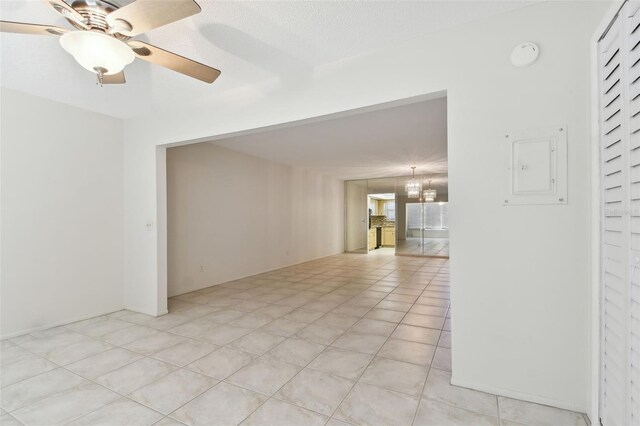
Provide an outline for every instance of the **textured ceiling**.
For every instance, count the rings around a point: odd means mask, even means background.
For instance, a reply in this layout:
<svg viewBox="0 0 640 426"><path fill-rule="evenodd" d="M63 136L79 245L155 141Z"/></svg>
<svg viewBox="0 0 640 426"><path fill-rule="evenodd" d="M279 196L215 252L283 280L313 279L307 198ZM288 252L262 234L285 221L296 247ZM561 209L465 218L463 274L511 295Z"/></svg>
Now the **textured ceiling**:
<svg viewBox="0 0 640 426"><path fill-rule="evenodd" d="M447 179L447 110L446 97L432 100L357 114L328 120L219 140L210 142L233 150L274 161L303 167L345 180L394 176L405 176L411 173L411 166L416 166L416 174L433 180L432 184L437 189L446 191ZM378 185L371 189L376 192L394 192L395 178L372 183Z"/></svg>
<svg viewBox="0 0 640 426"><path fill-rule="evenodd" d="M223 97L268 80L287 80L288 84L305 85L312 78L315 67L369 51L391 46L403 41L531 4L522 1L226 1L198 0L203 12L195 16L154 30L138 38L220 69L223 75L211 86L139 60L126 67L127 85L98 87L92 74L79 66L59 45L57 37L4 34L0 37L1 48L0 85L121 118L129 118L162 110L179 108L203 97ZM44 2L36 0L1 0L0 11L3 20L51 24L69 27L67 22Z"/></svg>

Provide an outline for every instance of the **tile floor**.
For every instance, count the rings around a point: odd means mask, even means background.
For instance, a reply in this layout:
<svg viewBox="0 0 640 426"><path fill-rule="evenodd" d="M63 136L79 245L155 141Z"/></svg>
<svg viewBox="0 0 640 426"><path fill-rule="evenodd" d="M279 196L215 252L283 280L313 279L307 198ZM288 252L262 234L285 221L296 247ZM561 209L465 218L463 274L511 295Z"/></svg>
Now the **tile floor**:
<svg viewBox="0 0 640 426"><path fill-rule="evenodd" d="M157 319L128 310L2 341L1 425L184 425L369 425L586 425L581 414L496 396L450 385L451 349L448 260L409 257L344 255L326 258L182 295L169 300L170 313Z"/></svg>
<svg viewBox="0 0 640 426"><path fill-rule="evenodd" d="M398 254L449 257L449 238L421 238L409 237L404 240L397 241L397 252Z"/></svg>

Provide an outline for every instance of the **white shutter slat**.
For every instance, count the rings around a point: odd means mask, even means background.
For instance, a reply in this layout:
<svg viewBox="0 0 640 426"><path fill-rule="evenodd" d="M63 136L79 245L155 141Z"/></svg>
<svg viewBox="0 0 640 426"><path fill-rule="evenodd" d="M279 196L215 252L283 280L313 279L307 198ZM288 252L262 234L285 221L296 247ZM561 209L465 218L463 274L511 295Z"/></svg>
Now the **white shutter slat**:
<svg viewBox="0 0 640 426"><path fill-rule="evenodd" d="M621 169L622 165L622 158L620 155L619 157L615 157L605 162L604 166L604 171L605 175L610 175L614 173L619 173Z"/></svg>

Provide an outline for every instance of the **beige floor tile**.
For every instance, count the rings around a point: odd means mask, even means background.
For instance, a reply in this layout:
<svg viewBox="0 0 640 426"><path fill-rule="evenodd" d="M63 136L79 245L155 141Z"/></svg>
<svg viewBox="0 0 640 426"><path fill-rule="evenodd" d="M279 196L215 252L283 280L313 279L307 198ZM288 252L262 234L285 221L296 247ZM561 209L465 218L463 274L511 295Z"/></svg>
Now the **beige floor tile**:
<svg viewBox="0 0 640 426"><path fill-rule="evenodd" d="M451 367L451 349L443 347L438 347L435 352L432 363L432 367L434 368L451 372L452 368Z"/></svg>
<svg viewBox="0 0 640 426"><path fill-rule="evenodd" d="M418 399L405 394L398 393L363 383L357 383L339 407L334 415L337 419L360 425L392 425L396 426L411 425L418 403Z"/></svg>
<svg viewBox="0 0 640 426"><path fill-rule="evenodd" d="M334 418L332 418L327 422L326 426L350 426L351 424L342 421Z"/></svg>
<svg viewBox="0 0 640 426"><path fill-rule="evenodd" d="M498 418L482 415L474 412L468 411L448 405L439 403L432 401L423 399L420 404L414 423L415 426L466 426L470 425L479 426L499 426Z"/></svg>
<svg viewBox="0 0 640 426"><path fill-rule="evenodd" d="M233 309L236 310L246 312L252 312L257 310L266 306L268 306L268 303L259 302L250 300L245 300L233 306Z"/></svg>
<svg viewBox="0 0 640 426"><path fill-rule="evenodd" d="M498 404L501 419L507 420L533 426L554 426L558 425L569 426L585 426L586 424L582 415L579 413L513 399L502 397L498 397Z"/></svg>
<svg viewBox="0 0 640 426"><path fill-rule="evenodd" d="M372 359L372 356L361 353L334 348L329 348L317 357L314 361L310 363L308 367L317 370L330 374L339 376L351 380L356 380L366 368Z"/></svg>
<svg viewBox="0 0 640 426"><path fill-rule="evenodd" d="M167 416L168 417L165 417L159 421L153 424L153 426L182 426L185 424L183 423L178 421Z"/></svg>
<svg viewBox="0 0 640 426"><path fill-rule="evenodd" d="M445 317L447 312L447 307L430 306L426 305L416 304L410 309L409 313L413 313L417 314L434 316Z"/></svg>
<svg viewBox="0 0 640 426"><path fill-rule="evenodd" d="M267 315L255 313L249 313L235 319L229 322L229 324L245 328L249 328L254 329L259 328L273 321L273 318Z"/></svg>
<svg viewBox="0 0 640 426"><path fill-rule="evenodd" d="M22 344L23 347L59 365L66 365L82 359L105 351L114 347L99 340L94 339L75 332L63 332L63 333L37 339L27 343Z"/></svg>
<svg viewBox="0 0 640 426"><path fill-rule="evenodd" d="M129 327L102 335L101 340L116 346L122 346L131 342L145 338L159 332L158 330L143 326L134 324Z"/></svg>
<svg viewBox="0 0 640 426"><path fill-rule="evenodd" d="M116 319L110 318L105 318L105 320L77 329L78 332L91 337L99 337L109 333L124 329L132 326L132 323L127 322Z"/></svg>
<svg viewBox="0 0 640 426"><path fill-rule="evenodd" d="M128 311L127 312L127 313L119 316L118 319L129 322L137 324L141 324L155 317L152 316L136 312Z"/></svg>
<svg viewBox="0 0 640 426"><path fill-rule="evenodd" d="M385 299L387 301L395 301L400 302L413 303L417 300L418 296L416 295L406 295L394 293L390 293Z"/></svg>
<svg viewBox="0 0 640 426"><path fill-rule="evenodd" d="M206 318L198 318L198 319L185 323L175 327L168 330L168 332L191 338L195 338L201 335L205 334L211 330L219 326L220 324Z"/></svg>
<svg viewBox="0 0 640 426"><path fill-rule="evenodd" d="M312 323L324 315L324 313L319 311L314 311L309 309L303 308L299 308L284 316L285 319L296 322Z"/></svg>
<svg viewBox="0 0 640 426"><path fill-rule="evenodd" d="M345 331L355 324L361 318L357 317L334 313L327 313L322 317L315 322L315 324L324 326L332 328L338 330Z"/></svg>
<svg viewBox="0 0 640 426"><path fill-rule="evenodd" d="M344 332L342 330L329 327L323 325L315 324L311 324L299 331L296 335L297 336L311 342L326 345L330 344Z"/></svg>
<svg viewBox="0 0 640 426"><path fill-rule="evenodd" d="M405 314L404 312L385 309L374 308L366 314L364 318L374 319L381 320L394 323L398 323L401 321Z"/></svg>
<svg viewBox="0 0 640 426"><path fill-rule="evenodd" d="M300 371L301 367L291 364L282 362L274 358L267 355L259 358L241 369L225 380L228 382L258 392L268 395L271 395L277 391L296 374Z"/></svg>
<svg viewBox="0 0 640 426"><path fill-rule="evenodd" d="M241 424L244 426L261 426L266 425L289 426L323 426L327 422L328 417L319 414L276 399L271 399L260 407Z"/></svg>
<svg viewBox="0 0 640 426"><path fill-rule="evenodd" d="M351 304L344 304L337 307L330 311L330 312L343 315L352 316L356 317L361 318L372 308L368 306L359 306Z"/></svg>
<svg viewBox="0 0 640 426"><path fill-rule="evenodd" d="M414 326L406 324L399 324L397 328L391 336L394 339L399 339L428 344L435 346L437 345L441 332L440 330Z"/></svg>
<svg viewBox="0 0 640 426"><path fill-rule="evenodd" d="M90 325L96 325L111 319L111 317L104 315L94 317L79 321L73 322L62 327L68 330L72 330L75 331L86 327Z"/></svg>
<svg viewBox="0 0 640 426"><path fill-rule="evenodd" d="M96 410L112 402L120 397L118 394L94 383L84 383L52 396L38 401L11 413L17 420L26 425L49 425L66 423Z"/></svg>
<svg viewBox="0 0 640 426"><path fill-rule="evenodd" d="M445 321L442 329L445 331L451 331L451 319L446 319Z"/></svg>
<svg viewBox="0 0 640 426"><path fill-rule="evenodd" d="M279 318L264 326L260 329L279 336L288 337L292 336L302 329L308 325L303 322L299 322L291 321L287 319L283 318Z"/></svg>
<svg viewBox="0 0 640 426"><path fill-rule="evenodd" d="M176 313L170 313L165 315L153 318L143 323L143 325L152 328L160 330L168 330L177 326L183 324L192 320L190 317Z"/></svg>
<svg viewBox="0 0 640 426"><path fill-rule="evenodd" d="M397 311L405 313L412 307L411 303L384 300L379 303L376 306L377 309L384 309Z"/></svg>
<svg viewBox="0 0 640 426"><path fill-rule="evenodd" d="M241 351L226 347L223 347L188 365L187 368L191 370L214 378L219 380L223 380L254 360L255 356Z"/></svg>
<svg viewBox="0 0 640 426"><path fill-rule="evenodd" d="M144 358L139 360L97 378L97 382L123 395L125 395L174 371L177 367L161 361L150 358Z"/></svg>
<svg viewBox="0 0 640 426"><path fill-rule="evenodd" d="M452 406L490 416L498 417L497 397L493 395L469 389L451 385L451 373L432 368L429 373L423 394L424 398L441 403L447 404Z"/></svg>
<svg viewBox="0 0 640 426"><path fill-rule="evenodd" d="M216 322L220 324L225 324L235 319L246 315L246 313L238 310L229 309L227 310L220 310L212 313L204 317L205 319L210 320Z"/></svg>
<svg viewBox="0 0 640 426"><path fill-rule="evenodd" d="M218 348L218 346L205 342L194 340L186 340L168 348L160 351L154 354L153 357L162 361L170 363L179 366L184 366L212 352Z"/></svg>
<svg viewBox="0 0 640 426"><path fill-rule="evenodd" d="M267 396L227 383L220 383L184 406L172 413L171 417L187 425L236 425L241 422L268 399Z"/></svg>
<svg viewBox="0 0 640 426"><path fill-rule="evenodd" d="M186 340L184 337L165 332L160 332L124 345L123 346L125 349L145 355L151 355L162 350L173 346Z"/></svg>
<svg viewBox="0 0 640 426"><path fill-rule="evenodd" d="M120 348L114 348L96 355L91 356L66 366L67 369L75 373L92 380L100 376L136 361L142 358L143 355Z"/></svg>
<svg viewBox="0 0 640 426"><path fill-rule="evenodd" d="M232 342L229 346L242 351L257 355L262 355L285 340L284 337L275 335L262 330L256 330L239 339Z"/></svg>
<svg viewBox="0 0 640 426"><path fill-rule="evenodd" d="M436 349L434 346L424 344L396 339L389 339L380 350L377 355L383 357L412 363L426 366L430 364Z"/></svg>
<svg viewBox="0 0 640 426"><path fill-rule="evenodd" d="M410 325L423 327L436 329L441 330L443 326L445 319L444 317L439 317L409 313L403 318L402 323Z"/></svg>
<svg viewBox="0 0 640 426"><path fill-rule="evenodd" d="M158 420L162 418L162 415L142 405L125 398L121 398L91 413L77 419L69 424L69 426L126 426L130 425L149 426L155 424Z"/></svg>
<svg viewBox="0 0 640 426"><path fill-rule="evenodd" d="M170 311L177 313L181 315L186 316L192 319L200 318L217 310L218 309L208 305L194 304L188 303L176 309L170 309Z"/></svg>
<svg viewBox="0 0 640 426"><path fill-rule="evenodd" d="M380 349L387 339L387 337L383 336L369 334L365 334L348 331L335 341L332 344L332 346L357 352L360 352L372 355L376 353Z"/></svg>
<svg viewBox="0 0 640 426"><path fill-rule="evenodd" d="M62 368L58 368L41 374L11 385L2 389L2 397L0 402L2 409L11 412L34 402L65 391L88 381Z"/></svg>
<svg viewBox="0 0 640 426"><path fill-rule="evenodd" d="M387 389L419 397L423 389L427 375L428 368L427 367L395 360L377 357L371 363L360 378L359 382L366 383Z"/></svg>
<svg viewBox="0 0 640 426"><path fill-rule="evenodd" d="M446 331L442 331L442 333L439 340L438 345L439 346L451 349L451 332Z"/></svg>
<svg viewBox="0 0 640 426"><path fill-rule="evenodd" d="M288 339L270 351L269 354L280 361L304 367L316 357L325 349L325 345L316 344L300 338L294 337Z"/></svg>
<svg viewBox="0 0 640 426"><path fill-rule="evenodd" d="M41 357L30 353L22 348L16 347L3 350L0 358L2 362L0 370L0 384L3 387L54 369L59 366Z"/></svg>
<svg viewBox="0 0 640 426"><path fill-rule="evenodd" d="M428 306L445 307L445 308L449 306L449 301L445 299L441 299L428 297L420 297L416 302L416 304L426 305Z"/></svg>
<svg viewBox="0 0 640 426"><path fill-rule="evenodd" d="M361 333L377 335L389 337L395 329L397 325L396 324L385 321L370 319L362 319L352 327L350 331Z"/></svg>
<svg viewBox="0 0 640 426"><path fill-rule="evenodd" d="M130 398L161 413L167 415L215 385L218 381L209 377L184 369L181 369L169 374L135 391L129 395Z"/></svg>
<svg viewBox="0 0 640 426"><path fill-rule="evenodd" d="M5 413L0 415L0 424L3 426L21 426L23 425L19 421L9 414Z"/></svg>
<svg viewBox="0 0 640 426"><path fill-rule="evenodd" d="M308 368L303 370L284 386L274 397L285 400L297 405L323 414L330 415L332 414L349 391L353 385L352 381Z"/></svg>
<svg viewBox="0 0 640 426"><path fill-rule="evenodd" d="M274 319L279 318L289 313L295 309L293 307L277 305L269 305L259 309L255 311L256 314L265 315Z"/></svg>
<svg viewBox="0 0 640 426"><path fill-rule="evenodd" d="M221 324L202 335L197 338L202 339L217 345L223 346L252 332L254 329L241 327L229 324Z"/></svg>

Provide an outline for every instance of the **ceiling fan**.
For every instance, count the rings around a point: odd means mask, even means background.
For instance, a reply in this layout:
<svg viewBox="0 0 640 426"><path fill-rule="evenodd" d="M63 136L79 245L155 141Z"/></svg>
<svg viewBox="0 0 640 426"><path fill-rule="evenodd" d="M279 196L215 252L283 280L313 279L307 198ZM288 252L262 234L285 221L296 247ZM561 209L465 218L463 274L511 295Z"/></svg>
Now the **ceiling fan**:
<svg viewBox="0 0 640 426"><path fill-rule="evenodd" d="M124 67L132 62L136 57L208 83L213 83L220 74L219 70L138 40L131 39L131 37L199 13L202 9L194 0L136 0L122 7L115 0L74 0L70 5L62 0L43 0L69 21L78 30L72 31L54 26L4 21L0 21L0 32L18 33L23 34L60 36L60 44L83 67L96 74L99 84L125 84Z"/></svg>

